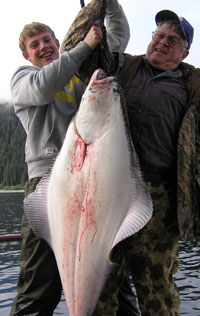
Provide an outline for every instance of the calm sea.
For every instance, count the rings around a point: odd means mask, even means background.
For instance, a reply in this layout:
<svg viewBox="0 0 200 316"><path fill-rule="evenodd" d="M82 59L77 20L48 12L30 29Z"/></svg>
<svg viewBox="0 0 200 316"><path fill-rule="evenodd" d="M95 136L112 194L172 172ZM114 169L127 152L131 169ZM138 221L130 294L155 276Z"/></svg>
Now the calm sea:
<svg viewBox="0 0 200 316"><path fill-rule="evenodd" d="M192 316L200 316L200 239L194 242L180 243L180 268L175 277L178 285L181 297L181 315ZM15 241L11 242L0 242L0 316L8 316L13 298L16 293L16 285L19 271L18 260L20 252L21 242L19 241ZM1 218L0 223L0 234L16 233L20 232L21 220L23 212L23 193L8 193L6 194L0 194L0 214ZM55 311L53 315L68 315L64 297L62 296L61 302Z"/></svg>

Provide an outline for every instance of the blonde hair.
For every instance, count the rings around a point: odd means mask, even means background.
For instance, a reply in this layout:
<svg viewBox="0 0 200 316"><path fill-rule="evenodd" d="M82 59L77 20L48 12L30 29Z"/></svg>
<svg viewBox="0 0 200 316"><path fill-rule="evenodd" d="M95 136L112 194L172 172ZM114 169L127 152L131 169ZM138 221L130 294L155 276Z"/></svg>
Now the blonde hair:
<svg viewBox="0 0 200 316"><path fill-rule="evenodd" d="M22 52L24 52L26 51L26 47L25 42L27 38L28 37L32 37L40 33L45 32L49 32L56 41L55 33L54 32L49 26L39 22L33 22L29 24L26 24L20 34L19 41L19 46Z"/></svg>

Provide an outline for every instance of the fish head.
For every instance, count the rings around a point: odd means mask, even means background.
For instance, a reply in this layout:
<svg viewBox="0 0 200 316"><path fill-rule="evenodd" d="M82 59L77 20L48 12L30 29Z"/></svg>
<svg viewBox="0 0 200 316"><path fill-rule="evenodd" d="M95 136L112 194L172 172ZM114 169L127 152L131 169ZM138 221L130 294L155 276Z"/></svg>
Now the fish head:
<svg viewBox="0 0 200 316"><path fill-rule="evenodd" d="M98 138L103 136L103 135L109 127L114 121L116 111L118 107L114 105L120 103L116 101L120 98L120 87L114 76L107 77L106 73L101 69L97 69L93 74L82 98L81 103L79 109L75 118L75 124L77 132L86 144L90 144L95 142Z"/></svg>
<svg viewBox="0 0 200 316"><path fill-rule="evenodd" d="M103 90L107 88L109 86L116 86L114 87L118 86L118 84L115 77L113 76L107 76L106 72L102 69L100 68L95 71L94 71L93 75L92 75L87 88L86 90L88 90L92 92L92 93L96 92L96 89Z"/></svg>
<svg viewBox="0 0 200 316"><path fill-rule="evenodd" d="M96 70L91 77L91 78L89 82L88 86L89 88L92 84L93 86L93 83L99 80L103 79L107 77L107 75L105 71L102 69L100 68Z"/></svg>

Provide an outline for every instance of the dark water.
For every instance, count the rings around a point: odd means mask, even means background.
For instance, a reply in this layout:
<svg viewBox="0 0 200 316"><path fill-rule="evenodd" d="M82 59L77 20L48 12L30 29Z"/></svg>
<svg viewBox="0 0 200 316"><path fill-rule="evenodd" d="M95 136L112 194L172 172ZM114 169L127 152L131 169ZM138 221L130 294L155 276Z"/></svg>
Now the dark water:
<svg viewBox="0 0 200 316"><path fill-rule="evenodd" d="M10 311L10 307L14 298L16 294L16 286L18 278L19 269L18 265L18 261L21 247L21 241L10 241L8 242L0 242L0 316L8 316ZM0 194L0 234L19 233L21 228L21 220L23 212L23 193L9 193L5 194ZM66 305L63 294L61 301L54 313L54 315L68 315Z"/></svg>
<svg viewBox="0 0 200 316"><path fill-rule="evenodd" d="M192 316L200 316L200 240L191 243L189 242L186 243L180 242L180 268L175 277L178 285L181 297L181 315ZM15 241L13 242L0 242L0 316L8 316L13 298L16 293L16 285L19 271L18 262L21 244L21 241ZM23 193L9 194L0 194L0 234L16 233L20 232L21 220L23 212ZM67 311L64 296L54 313L54 315L67 315Z"/></svg>

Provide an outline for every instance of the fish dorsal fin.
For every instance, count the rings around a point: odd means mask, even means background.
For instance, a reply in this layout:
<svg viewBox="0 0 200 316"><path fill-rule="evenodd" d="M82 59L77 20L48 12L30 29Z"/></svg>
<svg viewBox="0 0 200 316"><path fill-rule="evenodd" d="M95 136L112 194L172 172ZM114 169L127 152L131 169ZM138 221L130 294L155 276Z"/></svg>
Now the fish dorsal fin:
<svg viewBox="0 0 200 316"><path fill-rule="evenodd" d="M152 214L152 202L148 191L144 183L140 182L142 183L137 183L138 188L137 188L135 193L133 196L132 201L130 208L127 213L127 215L125 218L118 231L113 242L112 248L121 241L132 235L133 235L143 228L146 224L151 218Z"/></svg>
<svg viewBox="0 0 200 316"><path fill-rule="evenodd" d="M48 189L50 178L50 173L47 173L41 180L38 184L34 192L30 194L25 198L24 202L24 206L25 212L27 215L31 227L36 235L47 241L50 246L52 247L48 219Z"/></svg>
<svg viewBox="0 0 200 316"><path fill-rule="evenodd" d="M125 127L128 146L130 157L130 163L131 167L130 172L132 180L132 186L130 186L130 196L132 197L130 202L130 206L127 211L127 215L121 225L117 233L113 242L112 248L121 241L132 235L136 233L140 230L145 226L152 216L153 209L151 197L144 180L139 161L131 136L128 116L125 98L124 93L120 89L121 102L121 106Z"/></svg>

